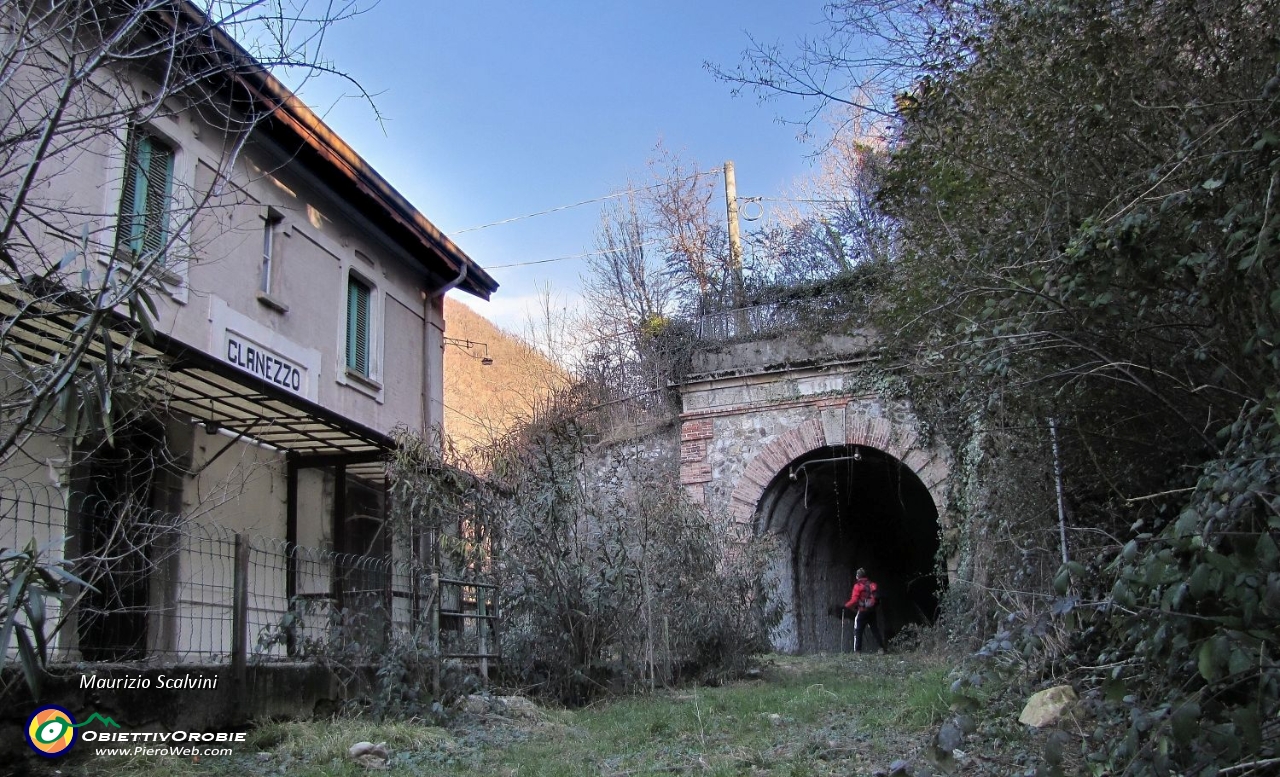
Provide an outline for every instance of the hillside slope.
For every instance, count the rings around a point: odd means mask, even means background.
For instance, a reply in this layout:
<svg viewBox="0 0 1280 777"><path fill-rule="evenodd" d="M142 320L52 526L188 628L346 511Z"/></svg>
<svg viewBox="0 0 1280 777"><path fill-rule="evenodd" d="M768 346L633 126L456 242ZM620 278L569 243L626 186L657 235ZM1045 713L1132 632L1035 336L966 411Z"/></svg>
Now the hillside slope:
<svg viewBox="0 0 1280 777"><path fill-rule="evenodd" d="M462 303L445 298L446 342L444 361L445 432L464 456L504 433L529 416L534 405L567 381L567 376L542 354L518 337L500 329ZM482 360L486 356L492 359L492 364L485 365Z"/></svg>

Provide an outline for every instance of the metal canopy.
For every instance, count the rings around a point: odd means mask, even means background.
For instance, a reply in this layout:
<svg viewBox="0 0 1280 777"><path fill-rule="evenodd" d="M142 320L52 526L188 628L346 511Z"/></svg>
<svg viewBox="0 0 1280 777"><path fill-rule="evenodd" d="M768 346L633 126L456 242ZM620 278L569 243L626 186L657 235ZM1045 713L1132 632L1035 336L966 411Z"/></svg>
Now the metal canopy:
<svg viewBox="0 0 1280 777"><path fill-rule="evenodd" d="M138 336L139 324L113 312L110 316L110 347L105 334L88 346L83 361L89 366L105 364L107 348L131 350L133 361L154 366L158 377L148 394L170 414L188 416L211 430L221 429L282 451L299 467L345 465L348 473L370 480L384 479L383 461L393 445L390 436L353 421L159 332L148 337ZM66 300L75 298L75 292L63 288L49 295L63 298L61 303L35 297L12 284L0 286L0 325L8 326L8 346L30 362L47 362L68 355L82 312L70 308Z"/></svg>

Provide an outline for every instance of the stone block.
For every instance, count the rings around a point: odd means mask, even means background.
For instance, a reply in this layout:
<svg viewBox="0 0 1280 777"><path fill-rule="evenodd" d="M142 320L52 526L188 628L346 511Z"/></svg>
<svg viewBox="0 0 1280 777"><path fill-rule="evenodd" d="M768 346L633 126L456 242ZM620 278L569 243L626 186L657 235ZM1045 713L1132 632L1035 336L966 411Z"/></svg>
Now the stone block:
<svg viewBox="0 0 1280 777"><path fill-rule="evenodd" d="M823 430L824 444L828 446L837 446L845 443L845 431L844 414L842 408L825 408L820 411L820 420Z"/></svg>
<svg viewBox="0 0 1280 777"><path fill-rule="evenodd" d="M913 449L902 460L904 464L914 472L920 473L932 458L931 454L921 449Z"/></svg>
<svg viewBox="0 0 1280 777"><path fill-rule="evenodd" d="M945 461L935 458L919 470L916 471L921 480L928 488L932 489L938 486L944 482L948 475L948 468Z"/></svg>

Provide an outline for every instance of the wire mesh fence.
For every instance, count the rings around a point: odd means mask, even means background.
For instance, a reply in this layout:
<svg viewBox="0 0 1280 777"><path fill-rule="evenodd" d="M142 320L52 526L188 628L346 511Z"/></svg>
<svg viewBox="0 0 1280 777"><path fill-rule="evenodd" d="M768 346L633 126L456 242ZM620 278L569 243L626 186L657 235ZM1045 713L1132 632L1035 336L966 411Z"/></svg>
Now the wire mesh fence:
<svg viewBox="0 0 1280 777"><path fill-rule="evenodd" d="M399 548L384 556L354 555L292 544L280 538L247 533L163 513L68 496L59 489L0 479L0 551L35 546L43 563L61 563L87 583L48 603L49 658L56 662L144 662L150 664L229 664L357 655L369 660L396 639L410 636L419 644L433 645L440 657L467 657L486 663L498 658L496 585L458 575L448 577ZM95 522L110 524L106 540L91 531ZM4 662L15 660L12 650Z"/></svg>

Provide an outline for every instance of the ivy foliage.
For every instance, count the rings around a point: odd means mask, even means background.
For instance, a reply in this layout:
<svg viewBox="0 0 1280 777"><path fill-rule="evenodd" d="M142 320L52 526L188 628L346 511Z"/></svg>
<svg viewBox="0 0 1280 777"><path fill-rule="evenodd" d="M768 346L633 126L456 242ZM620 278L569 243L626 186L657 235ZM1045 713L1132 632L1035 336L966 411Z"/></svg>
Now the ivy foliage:
<svg viewBox="0 0 1280 777"><path fill-rule="evenodd" d="M1078 686L1090 719L1078 753L1082 771L1095 774L1258 773L1279 764L1280 671L1274 652L1280 629L1280 286L1276 274L1280 251L1280 5L1275 2L1169 0L931 3L932 32L918 81L899 101L900 133L879 194L900 238L879 326L894 352L912 367L918 403L982 479L958 484L955 501L964 514L959 545L973 549L1006 537L1031 564L993 558L980 570L970 562L957 586L968 616L991 626L998 606L1032 624L1013 640L1007 627L993 652L1015 653L1025 669ZM1052 485L1058 470L1064 487L1061 535ZM1052 418L1060 439L1056 455L1046 430ZM1070 563L1048 565L1063 550Z"/></svg>

